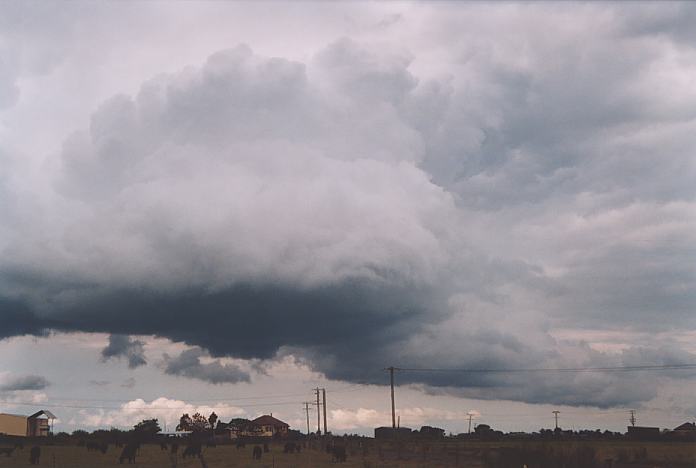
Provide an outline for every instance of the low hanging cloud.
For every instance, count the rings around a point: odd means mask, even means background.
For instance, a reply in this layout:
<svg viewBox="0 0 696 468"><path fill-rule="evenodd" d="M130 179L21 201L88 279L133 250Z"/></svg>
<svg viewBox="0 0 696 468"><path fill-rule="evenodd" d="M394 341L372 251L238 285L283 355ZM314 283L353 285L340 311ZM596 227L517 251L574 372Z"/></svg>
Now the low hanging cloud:
<svg viewBox="0 0 696 468"><path fill-rule="evenodd" d="M49 386L50 382L45 377L37 375L26 375L22 376L9 376L0 381L0 392L31 391L43 390Z"/></svg>
<svg viewBox="0 0 696 468"><path fill-rule="evenodd" d="M186 377L200 380L215 384L246 382L250 382L250 377L249 373L241 369L238 365L227 363L221 363L219 359L211 360L208 362L202 362L201 358L207 355L202 349L196 348L192 348L183 351L177 356L172 357L165 353L163 357L162 365L166 374Z"/></svg>
<svg viewBox="0 0 696 468"><path fill-rule="evenodd" d="M0 178L0 196L14 201L0 206L10 223L0 229L0 275L1 337L58 330L112 333L104 358L127 358L131 368L145 363L141 344L127 335L155 335L198 347L163 361L166 372L216 383L249 380L249 375L214 358L267 359L290 353L331 378L360 382L384 383L383 366L514 368L625 365L639 355L641 364L694 362L690 352L625 340L619 354L598 351L587 341L555 338L554 329L634 330L653 333L695 328L696 268L689 260L696 233L693 96L687 77L693 75L688 46L669 39L684 36L678 14L667 12L660 23L641 21L616 6L564 7L552 10L502 5L483 11L474 5L454 8L418 28L426 44L439 44L437 57L421 49L409 52L385 43L377 47L345 38L331 42L305 61L259 55L246 44L211 54L202 65L147 80L134 95L115 95L95 109L88 127L67 137L47 163L35 192L15 189L10 178ZM657 378L644 385L638 376L606 374L544 379L529 375L421 374L399 375L400 381L467 396L605 406L649 400L657 394ZM422 64L436 64L443 73L425 76ZM668 86L677 100L658 91Z"/></svg>
<svg viewBox="0 0 696 468"><path fill-rule="evenodd" d="M109 343L101 352L101 359L105 361L115 358L125 358L128 363L128 367L132 369L145 365L147 362L144 350L144 342L132 338L128 336L111 334L109 337Z"/></svg>

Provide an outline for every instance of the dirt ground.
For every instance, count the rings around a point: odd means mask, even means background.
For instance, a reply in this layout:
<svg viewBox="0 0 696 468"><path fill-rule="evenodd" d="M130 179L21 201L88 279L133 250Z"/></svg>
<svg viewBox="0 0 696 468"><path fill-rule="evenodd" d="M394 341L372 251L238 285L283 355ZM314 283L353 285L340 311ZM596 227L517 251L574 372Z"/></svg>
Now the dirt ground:
<svg viewBox="0 0 696 468"><path fill-rule="evenodd" d="M504 461L498 454L517 450L548 451L574 453L589 447L595 458L597 467L626 468L677 468L696 467L696 444L684 443L643 443L619 441L595 442L465 442L461 441L433 442L409 442L397 443L368 441L358 442L354 441L347 443L347 462L335 463L330 455L317 443L298 454L284 454L282 443L269 444L269 453L263 453L261 460L252 460L253 444L240 449L230 444L203 448L202 458L181 459L181 450L175 459L168 451L162 451L159 445L143 445L134 464L120 465L118 461L122 449L112 445L105 454L87 451L85 447L71 446L41 446L41 456L39 466L61 468L133 467L192 468L223 468L241 467L264 468L312 468L316 467L405 468L455 467L468 468L522 468L522 463ZM29 466L29 446L14 450L10 456L0 455L0 468L8 467L15 468Z"/></svg>

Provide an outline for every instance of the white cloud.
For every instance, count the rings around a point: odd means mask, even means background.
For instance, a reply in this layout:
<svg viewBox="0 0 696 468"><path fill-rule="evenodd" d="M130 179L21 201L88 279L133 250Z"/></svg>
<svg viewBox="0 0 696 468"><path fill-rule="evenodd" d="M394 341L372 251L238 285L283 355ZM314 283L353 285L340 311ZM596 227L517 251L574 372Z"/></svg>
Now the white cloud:
<svg viewBox="0 0 696 468"><path fill-rule="evenodd" d="M79 419L73 419L67 424L83 425L89 427L113 427L126 428L132 426L145 419L157 418L162 428L166 424L168 430L173 430L178 423L181 416L185 413L192 415L197 412L207 417L214 411L222 421L230 418L242 416L246 413L240 408L223 403L212 406L191 404L181 400L171 399L164 397L159 397L149 402L139 399L129 401L121 405L119 409L107 410L91 410L85 409L80 411Z"/></svg>

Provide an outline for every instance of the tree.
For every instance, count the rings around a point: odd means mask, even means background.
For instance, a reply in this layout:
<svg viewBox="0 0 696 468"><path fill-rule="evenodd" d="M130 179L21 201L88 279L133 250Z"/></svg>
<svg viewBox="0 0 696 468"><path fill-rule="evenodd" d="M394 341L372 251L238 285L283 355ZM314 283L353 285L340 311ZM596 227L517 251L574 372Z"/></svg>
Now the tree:
<svg viewBox="0 0 696 468"><path fill-rule="evenodd" d="M147 436L153 436L159 432L162 432L158 422L158 419L154 419L147 419L140 422L135 425L133 431L140 435Z"/></svg>
<svg viewBox="0 0 696 468"><path fill-rule="evenodd" d="M193 423L192 419L188 414L187 412L180 417L180 421L176 428L177 431L193 431Z"/></svg>
<svg viewBox="0 0 696 468"><path fill-rule="evenodd" d="M199 413L195 413L192 417L192 430L195 432L202 432L206 431L209 427L209 421L203 415Z"/></svg>
<svg viewBox="0 0 696 468"><path fill-rule="evenodd" d="M212 412L209 417L208 420L210 427L214 438L216 422L218 421L218 417L215 412Z"/></svg>
<svg viewBox="0 0 696 468"><path fill-rule="evenodd" d="M212 412L209 417L208 420L209 423L211 428L215 428L216 422L218 421L218 417L215 412Z"/></svg>

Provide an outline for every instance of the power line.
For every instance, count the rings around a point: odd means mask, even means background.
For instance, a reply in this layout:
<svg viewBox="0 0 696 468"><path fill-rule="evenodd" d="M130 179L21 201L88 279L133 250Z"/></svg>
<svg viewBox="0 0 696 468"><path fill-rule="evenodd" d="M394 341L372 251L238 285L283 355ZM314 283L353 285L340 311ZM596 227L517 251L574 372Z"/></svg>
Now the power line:
<svg viewBox="0 0 696 468"><path fill-rule="evenodd" d="M643 371L682 370L696 369L696 364L674 364L670 365L653 365L631 366L595 367L555 368L510 368L506 369L496 368L475 368L471 369L459 368L417 368L395 367L386 368L388 370L415 372L442 372L465 373L521 373L544 372L567 372L571 373L592 372L620 372Z"/></svg>

